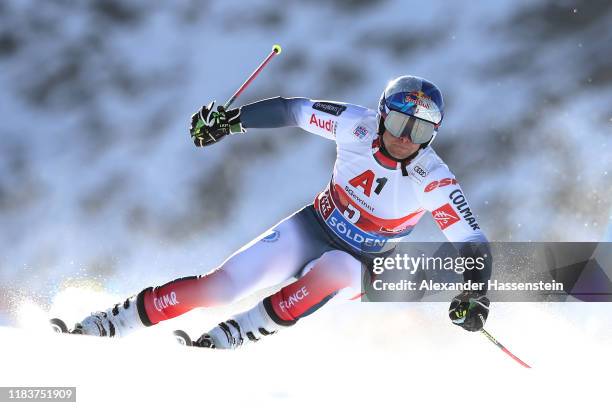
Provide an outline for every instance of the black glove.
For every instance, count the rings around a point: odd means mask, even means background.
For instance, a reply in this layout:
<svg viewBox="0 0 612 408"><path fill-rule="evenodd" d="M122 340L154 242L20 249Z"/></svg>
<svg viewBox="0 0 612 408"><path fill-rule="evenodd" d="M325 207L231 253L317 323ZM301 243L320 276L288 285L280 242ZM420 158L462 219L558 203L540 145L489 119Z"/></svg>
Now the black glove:
<svg viewBox="0 0 612 408"><path fill-rule="evenodd" d="M222 106L218 106L216 111L212 110L216 101L214 101L203 107L197 112L193 114L191 118L190 135L195 145L199 147L210 145L216 143L228 134L239 133L245 132L240 121L240 108L233 109L228 111Z"/></svg>
<svg viewBox="0 0 612 408"><path fill-rule="evenodd" d="M453 323L469 331L479 331L484 325L488 316L490 303L489 299L485 296L476 292L467 291L463 291L460 295L456 296L451 302L449 309L449 317Z"/></svg>

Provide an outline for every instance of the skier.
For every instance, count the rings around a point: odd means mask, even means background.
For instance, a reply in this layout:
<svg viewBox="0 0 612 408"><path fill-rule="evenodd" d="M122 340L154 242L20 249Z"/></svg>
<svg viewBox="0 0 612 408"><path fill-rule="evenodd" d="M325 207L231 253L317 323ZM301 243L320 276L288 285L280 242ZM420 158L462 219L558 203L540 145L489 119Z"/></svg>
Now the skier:
<svg viewBox="0 0 612 408"><path fill-rule="evenodd" d="M337 157L330 182L312 203L281 221L261 236L239 250L210 273L181 278L156 287L149 287L104 312L93 313L75 326L73 333L117 337L180 315L198 307L214 307L233 303L259 290L290 281L286 286L261 301L253 308L217 325L194 342L195 346L224 349L235 348L247 342L253 342L294 324L301 318L315 311L340 292L360 296L362 267L367 267L372 255L384 251L388 242L401 240L408 235L426 211L430 211L440 228L461 254L471 255L488 253L488 243L454 175L430 146L443 120L444 105L441 93L433 83L415 76L402 76L388 83L380 98L377 112L361 106L337 102L277 97L259 101L234 109L214 108L214 101L203 107L191 117L190 136L197 147L207 147L232 134L243 133L246 129L294 126L337 142ZM483 291L463 291L450 302L449 315L453 323L469 331L482 329L488 315L489 301ZM488 256L487 267L479 271L474 269L464 272L464 281L485 282L490 276L491 262Z"/></svg>

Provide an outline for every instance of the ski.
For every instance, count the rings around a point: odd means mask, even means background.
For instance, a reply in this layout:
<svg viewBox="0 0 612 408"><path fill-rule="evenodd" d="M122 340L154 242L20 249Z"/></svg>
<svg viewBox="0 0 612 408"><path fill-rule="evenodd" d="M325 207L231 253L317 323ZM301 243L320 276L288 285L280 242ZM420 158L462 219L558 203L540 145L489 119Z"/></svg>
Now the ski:
<svg viewBox="0 0 612 408"><path fill-rule="evenodd" d="M175 339L180 345L184 346L188 346L201 348L214 349L216 348L212 339L207 333L204 334L194 341L190 337L185 331L181 330L176 330L172 332L175 338Z"/></svg>
<svg viewBox="0 0 612 408"><path fill-rule="evenodd" d="M192 346L194 345L190 337L185 331L181 330L175 330L173 333L177 342L181 345L186 346Z"/></svg>
<svg viewBox="0 0 612 408"><path fill-rule="evenodd" d="M70 333L67 326L64 321L58 318L53 318L49 320L52 329L57 333Z"/></svg>

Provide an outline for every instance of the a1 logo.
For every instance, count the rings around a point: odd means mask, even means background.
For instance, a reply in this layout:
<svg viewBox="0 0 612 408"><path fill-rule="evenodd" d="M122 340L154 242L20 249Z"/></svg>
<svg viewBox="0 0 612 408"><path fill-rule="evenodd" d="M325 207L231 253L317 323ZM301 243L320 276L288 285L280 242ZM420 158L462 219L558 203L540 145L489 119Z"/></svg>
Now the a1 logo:
<svg viewBox="0 0 612 408"><path fill-rule="evenodd" d="M355 177L349 181L349 184L354 187L363 189L364 193L367 197L370 197L374 181L376 181L377 185L374 191L376 195L379 195L387 182L387 178L375 178L375 173L371 170L366 170L366 171Z"/></svg>

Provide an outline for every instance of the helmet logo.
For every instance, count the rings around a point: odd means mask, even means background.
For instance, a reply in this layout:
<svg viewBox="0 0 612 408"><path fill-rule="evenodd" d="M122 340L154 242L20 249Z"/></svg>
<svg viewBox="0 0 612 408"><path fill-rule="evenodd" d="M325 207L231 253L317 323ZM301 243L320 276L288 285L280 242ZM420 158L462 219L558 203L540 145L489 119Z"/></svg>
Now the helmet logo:
<svg viewBox="0 0 612 408"><path fill-rule="evenodd" d="M431 108L431 99L428 95L421 91L416 91L405 95L404 103L413 103L418 106L422 107L428 110L432 109Z"/></svg>
<svg viewBox="0 0 612 408"><path fill-rule="evenodd" d="M442 96L438 88L432 83L422 78L410 76L401 76L388 83L379 100L378 112L379 128L387 117L390 111L396 111L405 115L412 116L430 123L434 125L433 132L437 131L442 121L444 113L444 104Z"/></svg>

